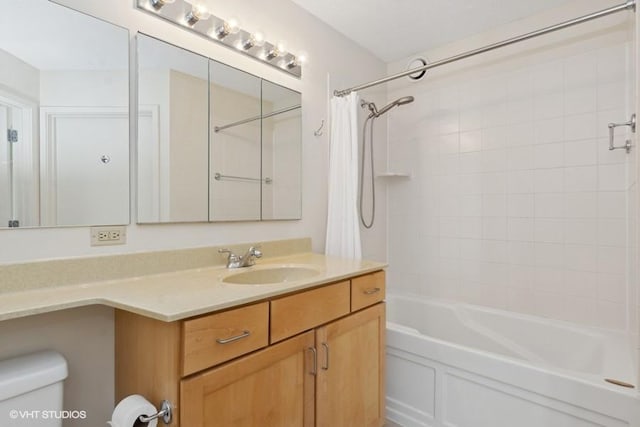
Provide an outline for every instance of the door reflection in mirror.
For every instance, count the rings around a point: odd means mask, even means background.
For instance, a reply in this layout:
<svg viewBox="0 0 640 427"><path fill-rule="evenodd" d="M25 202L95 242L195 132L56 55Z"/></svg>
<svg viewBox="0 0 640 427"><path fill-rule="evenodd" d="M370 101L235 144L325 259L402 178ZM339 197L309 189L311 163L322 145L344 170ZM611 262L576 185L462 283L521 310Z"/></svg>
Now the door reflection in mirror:
<svg viewBox="0 0 640 427"><path fill-rule="evenodd" d="M129 38L127 30L45 0L0 0L3 17L29 17L29 19L7 19L0 27L0 227L15 226L24 227L125 224L129 222L129 159L128 68ZM107 154L112 160L106 165L99 159Z"/></svg>

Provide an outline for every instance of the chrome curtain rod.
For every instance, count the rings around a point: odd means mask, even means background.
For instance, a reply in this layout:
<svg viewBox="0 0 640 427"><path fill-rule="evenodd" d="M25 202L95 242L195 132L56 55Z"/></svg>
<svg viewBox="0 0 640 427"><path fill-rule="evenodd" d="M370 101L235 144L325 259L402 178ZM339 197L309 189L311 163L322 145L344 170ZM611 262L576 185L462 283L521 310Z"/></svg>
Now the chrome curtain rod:
<svg viewBox="0 0 640 427"><path fill-rule="evenodd" d="M346 89L333 91L335 96L344 96L354 91L365 89L407 76L471 57L483 53L504 47L579 24L616 13L625 10L631 10L635 11L635 0L629 0L622 4L574 19L511 38L460 54L422 66L418 67L380 79Z"/></svg>
<svg viewBox="0 0 640 427"><path fill-rule="evenodd" d="M234 122L226 125L220 126L214 126L214 132L218 132L222 130L240 125L264 118L272 117L272 116L291 111L296 109L301 108L301 105L296 105L294 106L288 107L278 110L272 112L264 115L259 115L249 118Z"/></svg>

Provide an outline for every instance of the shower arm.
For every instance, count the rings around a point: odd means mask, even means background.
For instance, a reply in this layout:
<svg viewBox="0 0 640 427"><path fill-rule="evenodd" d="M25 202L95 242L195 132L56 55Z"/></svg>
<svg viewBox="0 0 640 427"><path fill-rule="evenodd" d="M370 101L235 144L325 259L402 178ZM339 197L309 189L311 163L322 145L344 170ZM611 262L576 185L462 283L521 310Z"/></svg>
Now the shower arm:
<svg viewBox="0 0 640 427"><path fill-rule="evenodd" d="M626 10L636 11L636 0L628 0L625 3L580 17L511 38L463 53L402 72L377 80L342 90L335 90L334 95L339 97L347 95L352 92L383 84L404 77L454 62L497 49L540 36L596 19Z"/></svg>

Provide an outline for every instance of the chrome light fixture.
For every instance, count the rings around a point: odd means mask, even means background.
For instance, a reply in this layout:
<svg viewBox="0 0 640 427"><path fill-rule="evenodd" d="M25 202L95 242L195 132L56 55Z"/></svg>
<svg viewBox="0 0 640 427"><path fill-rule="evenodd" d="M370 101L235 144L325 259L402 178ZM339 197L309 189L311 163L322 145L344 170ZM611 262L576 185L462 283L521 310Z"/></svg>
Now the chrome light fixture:
<svg viewBox="0 0 640 427"><path fill-rule="evenodd" d="M192 6L191 10L185 17L187 24L192 27L199 21L208 19L211 15L203 5L197 4Z"/></svg>
<svg viewBox="0 0 640 427"><path fill-rule="evenodd" d="M263 34L259 32L255 32L250 34L248 38L240 42L240 45L243 50L248 50L255 46L257 47L261 47L264 45L265 41Z"/></svg>
<svg viewBox="0 0 640 427"><path fill-rule="evenodd" d="M175 0L150 0L151 5L155 10L159 10L167 4L171 4L175 2Z"/></svg>
<svg viewBox="0 0 640 427"><path fill-rule="evenodd" d="M226 37L231 34L237 34L240 30L239 24L236 19L230 19L222 22L220 26L216 28L214 33L216 37L220 40L222 40Z"/></svg>
<svg viewBox="0 0 640 427"><path fill-rule="evenodd" d="M305 56L301 53L297 55L287 51L281 42L273 43L266 41L264 35L260 32L243 30L235 19L224 19L214 15L205 7L204 0L136 0L136 7L140 10L178 25L183 29L200 35L244 54L296 77L300 78ZM164 7L169 4L172 7Z"/></svg>

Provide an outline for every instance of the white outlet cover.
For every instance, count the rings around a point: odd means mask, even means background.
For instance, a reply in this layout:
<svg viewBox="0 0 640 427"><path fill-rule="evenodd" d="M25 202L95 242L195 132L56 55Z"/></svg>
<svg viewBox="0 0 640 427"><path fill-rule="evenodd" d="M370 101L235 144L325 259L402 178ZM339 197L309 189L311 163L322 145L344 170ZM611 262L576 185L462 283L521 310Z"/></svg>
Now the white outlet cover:
<svg viewBox="0 0 640 427"><path fill-rule="evenodd" d="M121 245L126 244L126 226L105 226L103 227L91 227L90 232L90 240L91 246L100 246ZM102 234L103 235L111 236L115 235L119 237L116 238L108 239L101 240L98 236Z"/></svg>

